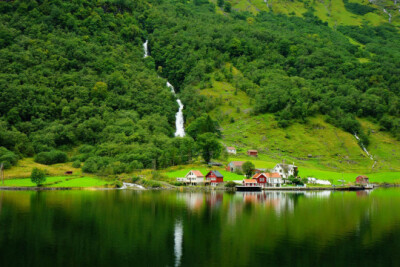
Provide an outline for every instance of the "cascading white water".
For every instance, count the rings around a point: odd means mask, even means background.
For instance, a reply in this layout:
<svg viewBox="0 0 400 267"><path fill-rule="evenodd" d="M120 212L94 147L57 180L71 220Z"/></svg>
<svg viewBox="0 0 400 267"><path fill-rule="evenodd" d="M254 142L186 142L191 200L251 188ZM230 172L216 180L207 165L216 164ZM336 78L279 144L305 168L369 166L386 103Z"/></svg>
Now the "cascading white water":
<svg viewBox="0 0 400 267"><path fill-rule="evenodd" d="M183 110L184 106L181 101L181 100L177 98L177 100L176 100L179 106L178 112L176 114L176 123L175 121L176 128L175 137L183 137L185 136L184 123ZM143 44L144 54L144 58L148 57L149 56L148 49L148 40L145 40L147 41ZM167 81L166 85L170 88L172 94L173 93L176 97L176 93L174 87Z"/></svg>
<svg viewBox="0 0 400 267"><path fill-rule="evenodd" d="M148 41L147 39L145 43L143 43L144 54L144 58L148 57L149 56L148 49Z"/></svg>
<svg viewBox="0 0 400 267"><path fill-rule="evenodd" d="M147 189L142 186L137 184L129 183L123 183L123 185L120 189L134 188L138 189L145 190Z"/></svg>
<svg viewBox="0 0 400 267"><path fill-rule="evenodd" d="M178 137L183 137L185 136L184 123L183 110L184 106L179 98L178 100L177 98L177 102L179 106L178 112L176 114L176 120L175 125L176 123L176 129L175 136ZM176 95L174 87L168 82L167 81L167 85L171 90L171 92L175 95Z"/></svg>
<svg viewBox="0 0 400 267"><path fill-rule="evenodd" d="M371 160L374 160L372 155L370 154L362 143L360 139L357 135L357 134L354 133L355 138L359 141L360 145L363 150L368 156Z"/></svg>

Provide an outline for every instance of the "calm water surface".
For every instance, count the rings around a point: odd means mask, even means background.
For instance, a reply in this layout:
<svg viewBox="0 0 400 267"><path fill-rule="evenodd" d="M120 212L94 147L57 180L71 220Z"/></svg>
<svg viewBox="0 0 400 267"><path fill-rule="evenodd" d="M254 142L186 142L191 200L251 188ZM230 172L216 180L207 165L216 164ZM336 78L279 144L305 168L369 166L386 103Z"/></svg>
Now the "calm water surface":
<svg viewBox="0 0 400 267"><path fill-rule="evenodd" d="M369 192L303 192L223 193L198 193L162 192L107 191L16 192L0 191L0 266L194 266L400 266L400 189L380 189Z"/></svg>

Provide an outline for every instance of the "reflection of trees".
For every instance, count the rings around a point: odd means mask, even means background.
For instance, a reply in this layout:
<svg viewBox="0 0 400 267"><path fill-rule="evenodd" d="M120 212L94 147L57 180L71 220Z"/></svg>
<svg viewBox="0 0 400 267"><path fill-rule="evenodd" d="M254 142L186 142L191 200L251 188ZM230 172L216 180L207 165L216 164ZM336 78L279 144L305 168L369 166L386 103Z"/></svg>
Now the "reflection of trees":
<svg viewBox="0 0 400 267"><path fill-rule="evenodd" d="M3 256L21 254L26 256L13 258L13 265L50 265L56 261L62 265L125 265L132 262L139 266L206 265L212 266L262 265L267 262L272 265L289 265L296 262L314 264L317 259L329 262L335 250L335 262L345 264L355 253L374 263L378 258L387 257L391 250L385 243L389 244L394 248L398 247L399 231L400 214L394 211L400 204L400 196L389 191L374 191L368 196L360 198L355 192L333 192L329 194L312 194L285 192L249 192L239 194L205 193L148 192L114 191L102 192L75 191L71 192L5 192L0 217L0 247ZM375 258L362 254L366 246L372 251ZM7 257L1 257L0 264L7 267Z"/></svg>

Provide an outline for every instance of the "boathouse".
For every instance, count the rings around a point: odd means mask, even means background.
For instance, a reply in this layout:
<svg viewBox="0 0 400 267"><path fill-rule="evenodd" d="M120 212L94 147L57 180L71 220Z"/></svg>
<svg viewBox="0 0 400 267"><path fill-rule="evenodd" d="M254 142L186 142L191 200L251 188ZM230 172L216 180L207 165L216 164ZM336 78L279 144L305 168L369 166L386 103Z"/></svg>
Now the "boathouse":
<svg viewBox="0 0 400 267"><path fill-rule="evenodd" d="M356 184L365 185L369 184L369 178L367 176L359 175L361 176L357 176L356 179Z"/></svg>

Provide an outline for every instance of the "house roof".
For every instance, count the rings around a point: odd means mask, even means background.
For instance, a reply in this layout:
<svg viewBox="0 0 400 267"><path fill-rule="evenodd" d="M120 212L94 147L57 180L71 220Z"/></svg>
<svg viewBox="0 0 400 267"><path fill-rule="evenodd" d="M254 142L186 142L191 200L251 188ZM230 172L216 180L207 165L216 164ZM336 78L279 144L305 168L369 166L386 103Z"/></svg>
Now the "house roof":
<svg viewBox="0 0 400 267"><path fill-rule="evenodd" d="M363 175L359 175L361 176L357 176L357 178L361 178L366 179L364 178L368 179L368 177Z"/></svg>
<svg viewBox="0 0 400 267"><path fill-rule="evenodd" d="M192 173L198 177L204 177L204 176L200 171L196 170L191 170Z"/></svg>
<svg viewBox="0 0 400 267"><path fill-rule="evenodd" d="M254 179L244 179L244 181L243 179L244 183L256 183L258 182Z"/></svg>
<svg viewBox="0 0 400 267"><path fill-rule="evenodd" d="M262 175L262 173L257 173L251 178L255 179L259 178L258 177Z"/></svg>
<svg viewBox="0 0 400 267"><path fill-rule="evenodd" d="M228 150L235 150L235 147L227 147Z"/></svg>
<svg viewBox="0 0 400 267"><path fill-rule="evenodd" d="M245 161L232 161L231 163L235 165L236 166L242 166L244 162Z"/></svg>
<svg viewBox="0 0 400 267"><path fill-rule="evenodd" d="M212 173L214 173L216 177L221 178L223 178L223 176L220 172L216 170L213 170L209 172L206 176L207 176Z"/></svg>
<svg viewBox="0 0 400 267"><path fill-rule="evenodd" d="M281 178L281 175L278 173L265 173L266 177L271 178Z"/></svg>

